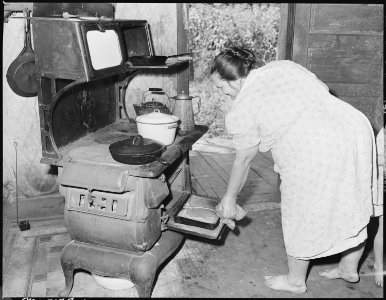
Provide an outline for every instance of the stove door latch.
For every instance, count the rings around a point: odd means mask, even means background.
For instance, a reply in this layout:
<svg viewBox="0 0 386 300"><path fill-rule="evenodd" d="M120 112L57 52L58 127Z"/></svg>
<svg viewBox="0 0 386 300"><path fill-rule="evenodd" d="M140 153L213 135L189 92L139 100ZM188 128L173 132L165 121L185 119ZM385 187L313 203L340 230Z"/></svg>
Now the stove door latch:
<svg viewBox="0 0 386 300"><path fill-rule="evenodd" d="M161 231L165 231L167 228L166 223L167 223L169 219L169 215L166 213L165 208L163 204L162 203L160 207L161 209Z"/></svg>
<svg viewBox="0 0 386 300"><path fill-rule="evenodd" d="M94 201L95 197L92 196L92 190L90 189L86 189L88 190L87 199L90 205L92 205Z"/></svg>
<svg viewBox="0 0 386 300"><path fill-rule="evenodd" d="M89 204L89 207L92 208L97 208L101 209L105 207L106 204L105 201L99 199L92 195L92 190L90 189L88 189L87 199Z"/></svg>

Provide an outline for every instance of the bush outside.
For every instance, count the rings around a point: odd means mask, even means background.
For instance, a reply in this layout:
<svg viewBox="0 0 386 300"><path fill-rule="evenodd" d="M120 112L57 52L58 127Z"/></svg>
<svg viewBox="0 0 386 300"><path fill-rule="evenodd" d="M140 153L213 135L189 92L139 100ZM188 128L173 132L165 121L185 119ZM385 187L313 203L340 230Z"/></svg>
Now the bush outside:
<svg viewBox="0 0 386 300"><path fill-rule="evenodd" d="M206 137L218 137L229 138L224 125L224 116L231 106L231 101L221 96L219 92L212 84L209 78L210 69L214 58L220 51L229 46L238 46L248 48L255 52L258 66L264 65L272 60L276 60L280 14L280 3L189 3L189 48L193 53L193 72L191 72L190 95L201 97L201 110L195 117L195 123L209 126Z"/></svg>

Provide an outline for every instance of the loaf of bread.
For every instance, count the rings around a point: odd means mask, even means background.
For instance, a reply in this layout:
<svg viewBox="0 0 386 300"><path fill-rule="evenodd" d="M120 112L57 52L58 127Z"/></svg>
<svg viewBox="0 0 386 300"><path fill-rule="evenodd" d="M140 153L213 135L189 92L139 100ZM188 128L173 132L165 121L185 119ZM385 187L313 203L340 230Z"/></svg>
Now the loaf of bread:
<svg viewBox="0 0 386 300"><path fill-rule="evenodd" d="M178 214L177 216L180 217L191 220L209 224L215 224L218 220L219 218L216 213L213 209L204 208L200 207L184 207Z"/></svg>
<svg viewBox="0 0 386 300"><path fill-rule="evenodd" d="M191 207L201 208L205 208L214 210L218 203L215 199L205 198L194 195L192 196L191 196L187 203L183 206L186 208Z"/></svg>

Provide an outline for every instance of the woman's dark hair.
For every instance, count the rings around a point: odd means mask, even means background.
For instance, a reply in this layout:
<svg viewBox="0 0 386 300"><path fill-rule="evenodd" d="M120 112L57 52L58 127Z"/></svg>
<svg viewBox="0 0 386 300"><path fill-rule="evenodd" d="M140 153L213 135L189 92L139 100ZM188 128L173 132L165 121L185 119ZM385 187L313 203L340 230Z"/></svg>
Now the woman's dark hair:
<svg viewBox="0 0 386 300"><path fill-rule="evenodd" d="M213 65L209 74L218 73L220 77L228 81L236 80L243 77L246 77L252 69L254 69L256 61L255 54L251 51L247 49L236 47L232 47L226 49L222 51L215 57Z"/></svg>

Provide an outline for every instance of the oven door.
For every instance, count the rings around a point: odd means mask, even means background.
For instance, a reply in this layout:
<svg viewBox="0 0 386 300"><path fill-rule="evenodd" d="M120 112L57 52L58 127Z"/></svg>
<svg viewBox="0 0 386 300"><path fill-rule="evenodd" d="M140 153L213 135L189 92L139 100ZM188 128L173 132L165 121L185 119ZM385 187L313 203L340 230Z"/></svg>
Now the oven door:
<svg viewBox="0 0 386 300"><path fill-rule="evenodd" d="M189 162L189 155L187 151L165 170L164 175L169 187L169 195L164 201L163 220L164 228L167 229L210 239L217 239L221 237L225 225L216 214L215 208L221 199L211 197L192 193L191 178Z"/></svg>
<svg viewBox="0 0 386 300"><path fill-rule="evenodd" d="M216 205L219 203L219 199L210 197L193 194L183 194L180 201L173 207L167 211L167 217L166 228L171 230L194 235L210 239L216 239L220 238L225 225L216 214L215 209Z"/></svg>

